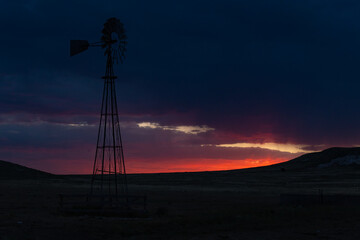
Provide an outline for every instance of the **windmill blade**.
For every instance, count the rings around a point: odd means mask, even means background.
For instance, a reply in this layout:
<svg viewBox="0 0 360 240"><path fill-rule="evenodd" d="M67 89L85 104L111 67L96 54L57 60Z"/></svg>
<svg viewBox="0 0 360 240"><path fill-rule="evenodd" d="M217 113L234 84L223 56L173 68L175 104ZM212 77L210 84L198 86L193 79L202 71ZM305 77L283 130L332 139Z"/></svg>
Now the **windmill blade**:
<svg viewBox="0 0 360 240"><path fill-rule="evenodd" d="M82 52L88 49L89 45L89 42L86 40L70 40L70 56L73 56Z"/></svg>

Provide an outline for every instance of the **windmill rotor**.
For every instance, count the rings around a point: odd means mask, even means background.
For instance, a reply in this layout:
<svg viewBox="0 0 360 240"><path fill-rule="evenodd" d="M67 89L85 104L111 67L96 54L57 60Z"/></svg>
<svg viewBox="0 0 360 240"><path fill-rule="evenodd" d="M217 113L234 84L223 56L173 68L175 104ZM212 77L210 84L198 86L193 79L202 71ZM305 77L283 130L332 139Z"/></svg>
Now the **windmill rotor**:
<svg viewBox="0 0 360 240"><path fill-rule="evenodd" d="M123 24L118 19L114 18L109 18L104 25L104 27L102 31L102 36L101 40L102 46L105 50L105 55L112 54L113 57L120 60L122 63L125 57L126 47L127 42L126 40L127 38Z"/></svg>
<svg viewBox="0 0 360 240"><path fill-rule="evenodd" d="M104 24L104 27L102 31L102 36L100 42L90 43L86 40L70 40L70 56L73 56L85 51L90 47L101 47L105 50L104 55L107 56L111 55L113 62L114 60L119 61L122 63L125 58L126 47L127 41L127 35L126 37L124 26L122 22L116 18L113 17L108 19Z"/></svg>

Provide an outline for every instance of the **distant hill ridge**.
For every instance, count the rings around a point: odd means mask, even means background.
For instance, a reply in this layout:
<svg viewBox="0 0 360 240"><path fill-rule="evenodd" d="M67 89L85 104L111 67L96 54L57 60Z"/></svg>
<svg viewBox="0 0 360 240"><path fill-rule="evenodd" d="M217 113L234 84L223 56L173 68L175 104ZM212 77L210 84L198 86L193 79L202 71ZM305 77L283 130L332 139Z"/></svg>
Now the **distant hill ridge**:
<svg viewBox="0 0 360 240"><path fill-rule="evenodd" d="M38 170L37 170L30 168L17 164L1 160L0 161L0 178L1 180L8 179L31 179L48 178L54 176L54 175L49 173Z"/></svg>
<svg viewBox="0 0 360 240"><path fill-rule="evenodd" d="M275 167L275 166L290 170L313 169L319 169L335 167L360 167L360 147L349 148L337 147L333 147L319 152L309 153L283 163L272 165L268 167Z"/></svg>

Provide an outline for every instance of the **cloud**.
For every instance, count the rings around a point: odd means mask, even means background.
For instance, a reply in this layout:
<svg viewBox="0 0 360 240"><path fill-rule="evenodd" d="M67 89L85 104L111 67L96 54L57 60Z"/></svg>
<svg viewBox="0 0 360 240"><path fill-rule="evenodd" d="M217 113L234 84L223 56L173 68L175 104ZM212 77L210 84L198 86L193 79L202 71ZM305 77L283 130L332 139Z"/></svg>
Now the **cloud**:
<svg viewBox="0 0 360 240"><path fill-rule="evenodd" d="M89 125L88 123L84 122L79 122L81 123L76 123L64 124L65 126L74 127L80 127L95 126L93 125Z"/></svg>
<svg viewBox="0 0 360 240"><path fill-rule="evenodd" d="M163 126L158 123L146 122L136 124L141 128L144 128L159 129L171 131L180 132L188 134L193 134L195 135L201 133L203 133L214 130L216 129L209 127L205 125L201 126Z"/></svg>
<svg viewBox="0 0 360 240"><path fill-rule="evenodd" d="M307 153L314 152L304 149L311 146L307 145L293 144L271 143L233 143L231 144L221 144L215 145L216 147L233 148L258 148L271 150L276 151L292 153ZM201 146L205 146L207 145L203 145Z"/></svg>

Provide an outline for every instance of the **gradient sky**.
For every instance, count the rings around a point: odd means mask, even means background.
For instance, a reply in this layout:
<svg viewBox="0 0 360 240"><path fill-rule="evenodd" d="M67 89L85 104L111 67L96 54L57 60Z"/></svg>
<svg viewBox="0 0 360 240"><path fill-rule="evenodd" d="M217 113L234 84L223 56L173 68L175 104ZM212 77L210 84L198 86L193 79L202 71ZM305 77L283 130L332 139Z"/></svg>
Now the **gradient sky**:
<svg viewBox="0 0 360 240"><path fill-rule="evenodd" d="M101 77L105 71L105 59L102 49L94 48L76 56L69 58L69 39L86 39L92 42L99 41L103 24L109 17L117 17L123 22L128 36L128 52L124 64L116 66L118 103L124 144L125 159L128 172L154 172L220 170L264 165L288 160L308 152L321 150L333 146L360 146L360 5L360 1L304 0L284 1L280 0L164 1L133 0L129 1L97 1L1 0L0 17L0 84L0 159L55 173L89 173L93 164L103 84Z"/></svg>

